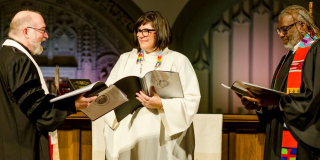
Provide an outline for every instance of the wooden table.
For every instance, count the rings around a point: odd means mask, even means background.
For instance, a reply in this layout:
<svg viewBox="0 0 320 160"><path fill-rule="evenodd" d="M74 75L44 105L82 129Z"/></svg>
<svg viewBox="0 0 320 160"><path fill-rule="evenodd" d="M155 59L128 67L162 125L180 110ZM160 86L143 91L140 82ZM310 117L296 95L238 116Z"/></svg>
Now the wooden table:
<svg viewBox="0 0 320 160"><path fill-rule="evenodd" d="M262 160L263 158L264 141L265 135L259 127L259 123L258 119L256 115L223 115L222 148L222 160ZM60 156L61 160L90 160L92 156L92 142L91 125L91 121L81 112L76 113L78 114L71 115L67 118L63 126L58 129L59 143Z"/></svg>

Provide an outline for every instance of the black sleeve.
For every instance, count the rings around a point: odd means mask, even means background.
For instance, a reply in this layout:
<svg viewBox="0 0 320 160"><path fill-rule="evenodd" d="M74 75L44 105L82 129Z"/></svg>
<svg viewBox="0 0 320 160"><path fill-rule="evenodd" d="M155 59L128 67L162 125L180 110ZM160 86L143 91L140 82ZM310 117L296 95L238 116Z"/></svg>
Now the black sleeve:
<svg viewBox="0 0 320 160"><path fill-rule="evenodd" d="M306 144L312 147L320 149L320 122L319 118L320 108L320 43L316 42L309 51L305 59L302 74L301 93L291 93L285 96L281 97L280 103L284 110L285 119L287 126L293 133L292 135L296 137L296 139L300 140Z"/></svg>
<svg viewBox="0 0 320 160"><path fill-rule="evenodd" d="M260 125L264 131L266 131L268 126L269 128L272 120L273 121L279 114L277 113L280 112L279 107L275 106L262 106L261 109L262 113L256 113L259 119ZM277 87L273 86L275 85L275 80L278 74L278 71L282 68L283 64L284 61L287 60L287 56L285 55L284 55L279 62L273 76L272 82L270 88L281 91L280 87L280 84L277 84ZM280 117L279 120L281 120L281 116L278 117Z"/></svg>
<svg viewBox="0 0 320 160"><path fill-rule="evenodd" d="M40 79L36 68L32 62L28 57L24 55L15 58L13 62L9 63L7 67L8 74L8 78L7 80L10 88L14 96L16 102L19 106L22 111L37 127L41 131L53 131L59 127L64 121L64 120L70 113L75 111L74 99L70 98L56 103L49 103L49 100L55 96L49 94L45 95L43 88L42 90Z"/></svg>
<svg viewBox="0 0 320 160"><path fill-rule="evenodd" d="M270 123L270 120L268 116L269 115L269 111L267 107L261 107L261 112L263 113L256 112L257 116L259 120L260 125L265 132L266 130L267 124Z"/></svg>

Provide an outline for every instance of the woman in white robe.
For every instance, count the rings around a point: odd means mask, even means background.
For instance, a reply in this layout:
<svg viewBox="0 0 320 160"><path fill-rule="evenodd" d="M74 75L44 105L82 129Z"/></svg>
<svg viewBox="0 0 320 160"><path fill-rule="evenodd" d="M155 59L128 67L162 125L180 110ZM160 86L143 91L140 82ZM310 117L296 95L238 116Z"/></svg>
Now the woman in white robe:
<svg viewBox="0 0 320 160"><path fill-rule="evenodd" d="M137 98L143 107L138 108L134 113L129 115L118 123L113 111L107 114L93 123L93 143L99 144L93 146L94 154L93 159L98 159L97 151L104 149L107 160L126 160L130 159L139 160L173 160L177 159L182 160L188 159L193 159L195 145L192 121L194 116L198 110L200 99L200 94L198 81L193 68L188 58L180 53L170 50L166 47L171 43L171 31L167 19L159 12L152 11L146 13L140 17L136 23L134 34L135 34L134 42L138 47L130 52L122 54L110 74L106 83L108 85L112 84L124 77L131 76L143 77L148 72L154 70L174 71L179 73L180 78L184 95L184 98L176 98L164 99L159 97L156 93L150 98L142 92L137 93ZM104 135L104 142L98 137Z"/></svg>

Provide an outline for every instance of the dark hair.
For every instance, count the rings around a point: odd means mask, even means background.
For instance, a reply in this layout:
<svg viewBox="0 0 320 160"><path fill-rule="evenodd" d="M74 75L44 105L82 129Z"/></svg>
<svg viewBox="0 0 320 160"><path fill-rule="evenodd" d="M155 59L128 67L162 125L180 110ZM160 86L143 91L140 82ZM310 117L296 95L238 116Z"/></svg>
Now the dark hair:
<svg viewBox="0 0 320 160"><path fill-rule="evenodd" d="M160 50L163 50L171 44L172 40L172 34L170 26L168 21L164 15L157 11L151 11L147 12L140 17L135 24L134 29L134 33L133 31L134 36L133 41L134 44L137 48L139 52L141 50L137 36L137 32L139 27L148 23L151 22L152 27L156 30L156 38L155 45L154 47Z"/></svg>

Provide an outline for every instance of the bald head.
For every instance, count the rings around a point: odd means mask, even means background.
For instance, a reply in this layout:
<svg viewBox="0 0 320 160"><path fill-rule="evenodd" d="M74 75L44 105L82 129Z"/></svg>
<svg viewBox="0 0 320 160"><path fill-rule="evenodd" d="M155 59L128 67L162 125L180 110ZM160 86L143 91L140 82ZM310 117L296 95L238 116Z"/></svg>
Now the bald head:
<svg viewBox="0 0 320 160"><path fill-rule="evenodd" d="M41 54L42 50L41 42L45 41L49 37L45 30L46 26L43 18L40 13L33 11L19 11L13 18L10 24L10 28L9 30L8 37L9 37L21 43L30 50L32 54Z"/></svg>
<svg viewBox="0 0 320 160"><path fill-rule="evenodd" d="M10 24L10 27L8 35L11 38L21 37L22 35L22 30L25 28L30 27L34 27L35 23L36 24L35 20L40 16L42 19L42 17L40 14L40 13L33 11L20 11L14 16Z"/></svg>

